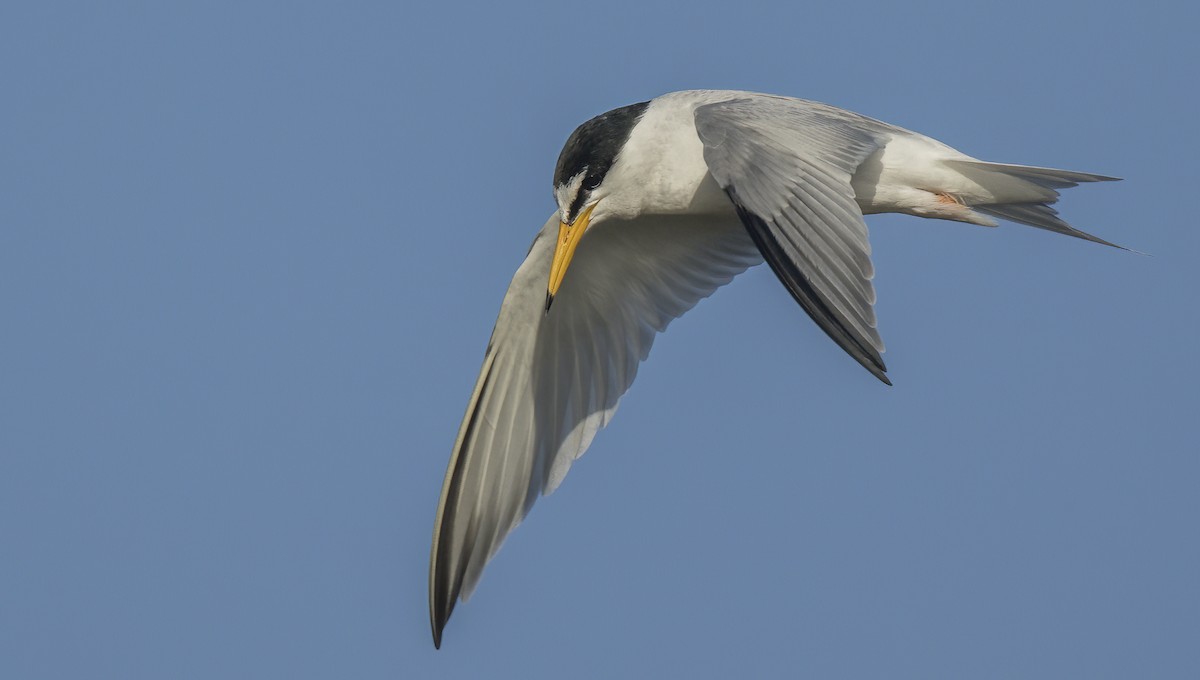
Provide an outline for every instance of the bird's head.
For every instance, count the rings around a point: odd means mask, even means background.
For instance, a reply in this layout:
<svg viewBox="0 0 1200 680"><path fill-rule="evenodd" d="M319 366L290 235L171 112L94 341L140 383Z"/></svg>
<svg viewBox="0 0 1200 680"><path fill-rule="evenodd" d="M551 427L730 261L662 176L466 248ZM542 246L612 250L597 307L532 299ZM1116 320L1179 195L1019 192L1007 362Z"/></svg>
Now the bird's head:
<svg viewBox="0 0 1200 680"><path fill-rule="evenodd" d="M578 246L589 226L604 221L604 211L601 205L608 194L605 188L604 180L633 129L650 103L648 101L619 108L596 117L580 125L570 136L562 149L556 166L553 184L560 220L559 234L549 277L546 306L548 312Z"/></svg>

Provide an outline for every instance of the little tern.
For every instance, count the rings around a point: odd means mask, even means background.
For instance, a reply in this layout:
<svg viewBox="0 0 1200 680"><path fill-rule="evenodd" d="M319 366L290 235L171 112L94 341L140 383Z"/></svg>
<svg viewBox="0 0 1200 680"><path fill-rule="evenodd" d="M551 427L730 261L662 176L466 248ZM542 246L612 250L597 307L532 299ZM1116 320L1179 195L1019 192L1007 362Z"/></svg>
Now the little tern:
<svg viewBox="0 0 1200 680"><path fill-rule="evenodd" d="M469 598L484 567L541 494L549 494L612 416L659 331L747 268L765 261L798 304L841 348L884 383L889 384L874 312L873 269L864 214L893 212L995 227L999 218L1107 245L1115 245L1069 226L1053 208L1061 189L1114 178L1095 174L977 160L929 137L825 104L786 97L735 91L684 91L616 109L583 123L567 139L554 170L553 188L557 209L537 235L507 291L451 456L435 520L429 587L431 626L436 647L457 600Z"/></svg>

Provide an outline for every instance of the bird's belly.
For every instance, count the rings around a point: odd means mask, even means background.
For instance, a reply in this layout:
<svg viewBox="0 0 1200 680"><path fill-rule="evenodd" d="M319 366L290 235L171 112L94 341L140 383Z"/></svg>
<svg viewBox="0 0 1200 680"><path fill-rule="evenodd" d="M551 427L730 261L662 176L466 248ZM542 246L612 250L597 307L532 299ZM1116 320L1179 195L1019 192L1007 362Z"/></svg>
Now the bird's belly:
<svg viewBox="0 0 1200 680"><path fill-rule="evenodd" d="M726 192L721 189L710 173L706 172L696 187L694 192L681 212L689 214L718 215L735 215L734 205Z"/></svg>
<svg viewBox="0 0 1200 680"><path fill-rule="evenodd" d="M917 135L894 138L864 160L850 178L856 201L863 214L892 212L978 223L977 218L966 206L976 198L971 185L965 184L963 176L943 163L947 159L967 159L971 158L935 140Z"/></svg>
<svg viewBox="0 0 1200 680"><path fill-rule="evenodd" d="M932 199L931 193L904 185L875 185L868 191L859 191L856 186L856 201L863 215L892 212L905 213L911 213L913 209L924 205Z"/></svg>
<svg viewBox="0 0 1200 680"><path fill-rule="evenodd" d="M731 200L705 168L703 173L681 172L672 176L664 175L663 179L657 182L649 183L643 187L643 201L639 209L639 214L733 216L737 214Z"/></svg>

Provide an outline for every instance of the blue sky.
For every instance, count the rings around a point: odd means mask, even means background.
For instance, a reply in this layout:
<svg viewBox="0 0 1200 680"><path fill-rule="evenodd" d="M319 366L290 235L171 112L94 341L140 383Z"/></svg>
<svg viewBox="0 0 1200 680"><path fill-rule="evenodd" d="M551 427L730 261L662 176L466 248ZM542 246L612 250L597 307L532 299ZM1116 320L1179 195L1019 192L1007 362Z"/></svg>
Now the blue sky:
<svg viewBox="0 0 1200 680"><path fill-rule="evenodd" d="M681 8L642 2L420 7L398 3L7 3L0 16L0 452L0 678L353 678L598 677L1180 678L1200 676L1200 461L1197 416L1195 223L1197 8L1178 2L1169 13L1127 3L1009 2L984 10L961 3L697 3ZM750 271L673 325L659 341L611 427L505 545L470 602L457 608L440 652L431 647L425 597L429 540L442 474L505 286L553 206L549 182L560 145L577 123L616 106L695 86L748 89L819 99L926 133L981 158L1114 174L1127 181L1070 190L1060 207L1072 224L1152 256L1140 256L1009 224L995 230L891 215L871 219L879 316L893 388L881 386L822 335L763 266Z"/></svg>

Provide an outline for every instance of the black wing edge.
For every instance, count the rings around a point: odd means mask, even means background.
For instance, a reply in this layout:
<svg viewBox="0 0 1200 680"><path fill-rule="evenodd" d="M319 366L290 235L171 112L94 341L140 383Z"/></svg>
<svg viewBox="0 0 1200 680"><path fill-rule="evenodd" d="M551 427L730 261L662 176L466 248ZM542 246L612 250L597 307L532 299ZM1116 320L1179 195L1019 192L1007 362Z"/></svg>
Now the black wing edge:
<svg viewBox="0 0 1200 680"><path fill-rule="evenodd" d="M435 649L440 649L443 631L454 609L462 589L468 560L463 558L452 574L449 568L450 561L448 544L452 526L457 522L458 499L461 489L461 481L467 462L461 451L471 440L480 412L479 407L490 387L492 374L491 365L488 364L479 390L470 404L470 415L462 437L452 458L443 493L443 505L435 535L435 541L431 558L434 565L430 573L430 621Z"/></svg>
<svg viewBox="0 0 1200 680"><path fill-rule="evenodd" d="M744 226L769 266L803 309L831 339L879 380L891 387L892 383L886 375L887 369L880 354L873 348L860 342L842 322L787 254L777 240L768 224L759 216L743 207L733 192L727 191Z"/></svg>

